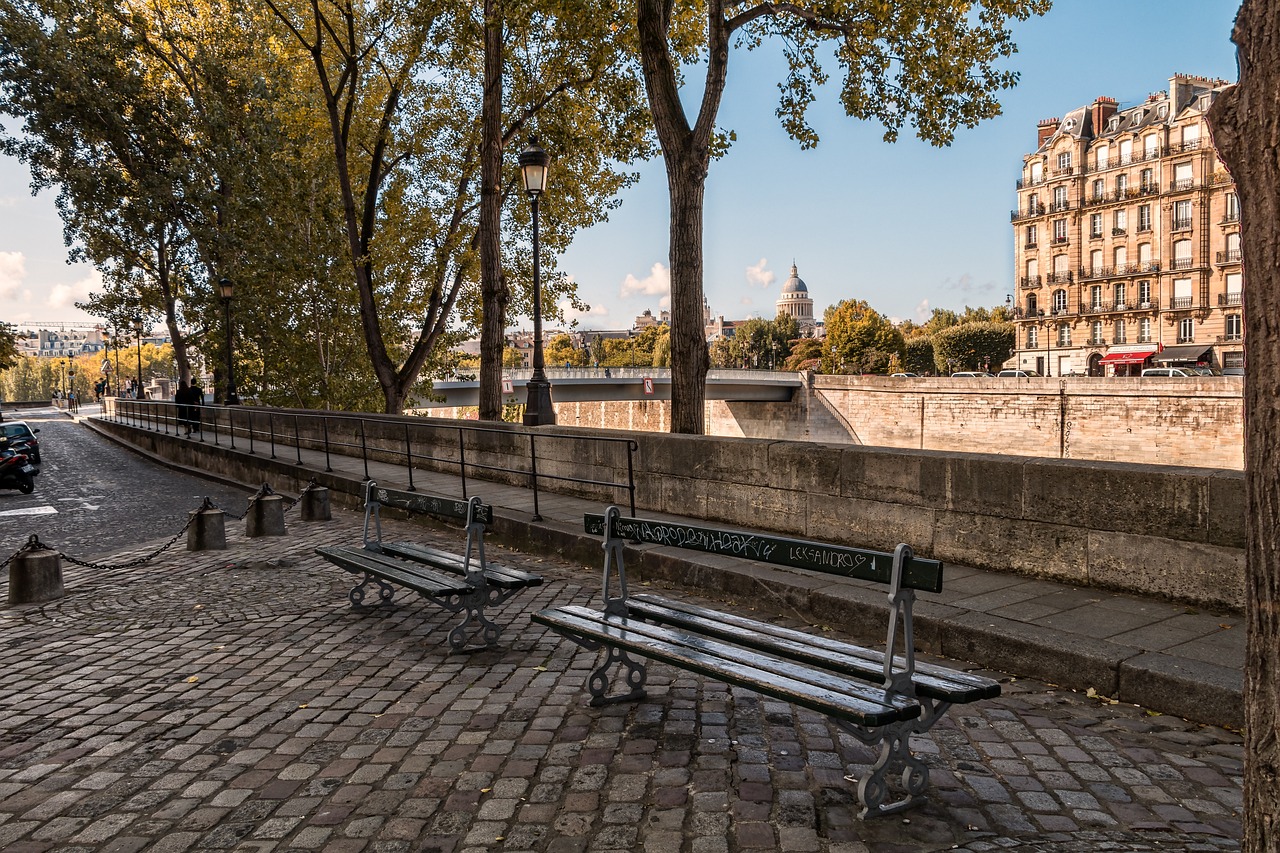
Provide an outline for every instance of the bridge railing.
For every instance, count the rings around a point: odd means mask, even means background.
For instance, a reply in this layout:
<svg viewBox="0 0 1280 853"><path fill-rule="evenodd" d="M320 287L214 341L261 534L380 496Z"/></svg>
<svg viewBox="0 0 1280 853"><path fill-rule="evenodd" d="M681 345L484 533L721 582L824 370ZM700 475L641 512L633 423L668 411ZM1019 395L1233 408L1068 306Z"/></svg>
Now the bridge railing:
<svg viewBox="0 0 1280 853"><path fill-rule="evenodd" d="M325 471L331 473L334 454L362 460L364 479L370 479L370 461L404 466L410 491L415 491L414 470L455 471L461 479L464 500L468 497L469 477L527 486L532 490L534 520L539 520L539 483L550 481L565 483L606 494L613 500L624 491L633 516L635 512L635 455L639 444L633 439L608 436L586 436L545 431L482 426L421 418L295 411L236 406L191 406L186 418L173 402L107 398L104 402L104 416L113 422L176 436L194 424L193 438L253 454L263 453L274 459L293 450L298 465L304 464L303 449L323 453ZM574 469L615 471L614 480L577 476ZM596 464L586 466L573 463L588 457Z"/></svg>

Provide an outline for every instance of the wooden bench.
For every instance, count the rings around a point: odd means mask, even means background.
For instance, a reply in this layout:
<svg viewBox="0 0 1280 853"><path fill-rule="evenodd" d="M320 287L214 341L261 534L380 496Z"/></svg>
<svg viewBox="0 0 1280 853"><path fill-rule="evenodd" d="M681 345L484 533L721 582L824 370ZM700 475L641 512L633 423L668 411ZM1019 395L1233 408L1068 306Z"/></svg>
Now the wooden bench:
<svg viewBox="0 0 1280 853"><path fill-rule="evenodd" d="M604 659L586 682L593 705L643 698L648 665L632 656L658 661L823 713L863 743L880 749L877 761L856 780L862 818L900 811L923 801L928 782L928 767L910 752L909 737L927 732L951 706L999 696L1001 687L995 680L914 660L912 606L917 590L941 592L942 563L915 557L908 545L898 545L893 554L656 520L623 517L615 506L602 515L586 515L586 530L604 537L603 610L571 605L543 609L531 618L589 650L605 649ZM651 543L888 584L889 618L886 649L879 651L649 594L628 595L623 554L628 541ZM901 794L891 803L887 775L900 771ZM611 672L618 666L624 684L618 692L611 688Z"/></svg>
<svg viewBox="0 0 1280 853"><path fill-rule="evenodd" d="M371 481L367 484L362 548L320 547L315 553L361 578L348 595L354 608L365 605L367 587L377 584L376 606L389 603L395 594L393 584L410 590L450 612L466 614L464 620L448 632L449 643L455 651L488 646L498 640L502 629L487 617L484 609L500 604L524 588L540 586L543 579L538 575L486 562L483 537L487 525L492 523L492 507L473 497L466 501L385 488ZM383 543L380 510L384 506L466 523L466 547L462 555L412 542Z"/></svg>

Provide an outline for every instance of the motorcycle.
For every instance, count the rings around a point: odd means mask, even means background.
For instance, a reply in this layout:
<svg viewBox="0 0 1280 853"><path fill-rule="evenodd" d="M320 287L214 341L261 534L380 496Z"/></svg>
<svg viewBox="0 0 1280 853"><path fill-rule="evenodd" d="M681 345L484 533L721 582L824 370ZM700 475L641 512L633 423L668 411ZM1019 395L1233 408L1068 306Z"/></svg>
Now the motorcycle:
<svg viewBox="0 0 1280 853"><path fill-rule="evenodd" d="M29 494L33 492L37 469L30 462L26 454L10 449L7 441L0 444L0 489L17 489L24 494Z"/></svg>

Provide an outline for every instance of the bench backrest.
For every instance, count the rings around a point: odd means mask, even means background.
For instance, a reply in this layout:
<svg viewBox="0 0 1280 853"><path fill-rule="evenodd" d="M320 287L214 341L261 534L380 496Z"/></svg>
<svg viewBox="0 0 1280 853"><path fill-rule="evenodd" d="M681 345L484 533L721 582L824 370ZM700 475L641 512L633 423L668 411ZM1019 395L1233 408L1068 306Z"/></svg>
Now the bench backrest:
<svg viewBox="0 0 1280 853"><path fill-rule="evenodd" d="M423 494L379 486L372 479L366 486L363 546L381 551L380 507L386 506L416 513L427 514L442 518L464 521L466 530L465 569L469 578L472 571L483 571L485 567L484 536L486 525L492 523L493 515L492 506L481 502L479 496L466 500ZM374 538L369 537L371 525L374 529Z"/></svg>
<svg viewBox="0 0 1280 853"><path fill-rule="evenodd" d="M778 565L887 584L893 584L894 554L817 542L705 527L665 521L616 516L611 513L612 527L606 538L636 541L752 560ZM943 566L939 561L911 556L904 563L901 585L906 588L937 593L942 589ZM604 514L585 514L583 522L587 533L606 536Z"/></svg>

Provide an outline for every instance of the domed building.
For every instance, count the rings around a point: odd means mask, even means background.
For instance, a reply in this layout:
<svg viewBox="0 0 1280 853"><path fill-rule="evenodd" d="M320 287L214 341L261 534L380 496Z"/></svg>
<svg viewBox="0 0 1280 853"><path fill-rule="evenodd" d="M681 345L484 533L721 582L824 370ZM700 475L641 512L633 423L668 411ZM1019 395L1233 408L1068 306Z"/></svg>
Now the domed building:
<svg viewBox="0 0 1280 853"><path fill-rule="evenodd" d="M804 281L799 277L796 265L793 263L790 276L783 285L780 297L776 303L777 314L786 314L795 319L802 335L811 336L817 324L814 315L814 304Z"/></svg>

